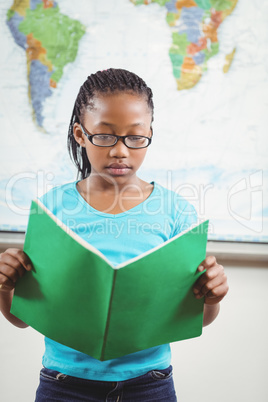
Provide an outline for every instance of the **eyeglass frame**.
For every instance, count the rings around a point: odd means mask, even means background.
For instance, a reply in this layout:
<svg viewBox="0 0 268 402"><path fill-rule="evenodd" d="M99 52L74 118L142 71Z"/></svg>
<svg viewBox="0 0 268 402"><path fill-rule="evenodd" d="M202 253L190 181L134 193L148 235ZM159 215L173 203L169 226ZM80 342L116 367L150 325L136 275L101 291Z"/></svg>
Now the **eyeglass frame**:
<svg viewBox="0 0 268 402"><path fill-rule="evenodd" d="M81 122L80 124L81 128L83 133L94 146L101 147L112 147L117 144L117 142L121 139L122 139L125 146L130 149L142 149L146 148L151 144L152 140L153 133L153 129L154 128L150 127L152 134L152 136L150 137L142 136L138 135L137 137L140 137L148 139L149 141L147 145L143 147L136 147L138 148L128 146L125 142L125 139L128 137L136 137L133 135L120 136L113 134L104 134L106 133L100 134L92 134L88 132L86 132L86 129L82 126ZM110 136L108 135L115 137L116 142L112 145L97 145L93 143L92 138L93 136L104 135Z"/></svg>

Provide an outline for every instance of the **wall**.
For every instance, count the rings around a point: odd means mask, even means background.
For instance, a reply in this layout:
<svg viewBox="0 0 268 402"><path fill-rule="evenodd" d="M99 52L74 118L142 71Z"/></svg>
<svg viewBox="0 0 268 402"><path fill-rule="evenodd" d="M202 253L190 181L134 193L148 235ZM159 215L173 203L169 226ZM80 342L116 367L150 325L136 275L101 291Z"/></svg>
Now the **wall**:
<svg viewBox="0 0 268 402"><path fill-rule="evenodd" d="M226 263L225 267L229 279L230 291L222 304L220 316L211 326L204 328L203 335L199 338L176 343L172 345L173 356L174 378L177 394L180 401L185 402L235 402L239 401L248 402L266 402L268 398L267 375L268 345L268 323L266 318L268 311L268 269L268 265L255 263L250 266ZM23 330L12 327L1 315L0 320L0 378L1 400L7 402L29 402L34 400L35 390L38 384L38 373L41 366L41 358L43 351L43 337L30 328Z"/></svg>

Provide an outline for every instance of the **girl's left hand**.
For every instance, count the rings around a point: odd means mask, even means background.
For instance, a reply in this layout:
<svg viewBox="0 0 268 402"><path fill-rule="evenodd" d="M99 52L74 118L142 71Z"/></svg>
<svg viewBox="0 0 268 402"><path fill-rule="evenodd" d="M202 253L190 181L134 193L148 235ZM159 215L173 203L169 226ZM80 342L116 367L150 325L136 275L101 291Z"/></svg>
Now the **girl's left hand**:
<svg viewBox="0 0 268 402"><path fill-rule="evenodd" d="M204 296L205 298L204 302L209 305L213 305L219 303L224 297L227 293L229 288L227 282L227 278L223 266L218 264L214 256L208 256L200 265L198 268L198 272L206 271L196 282L194 286L193 290L195 297L199 299Z"/></svg>

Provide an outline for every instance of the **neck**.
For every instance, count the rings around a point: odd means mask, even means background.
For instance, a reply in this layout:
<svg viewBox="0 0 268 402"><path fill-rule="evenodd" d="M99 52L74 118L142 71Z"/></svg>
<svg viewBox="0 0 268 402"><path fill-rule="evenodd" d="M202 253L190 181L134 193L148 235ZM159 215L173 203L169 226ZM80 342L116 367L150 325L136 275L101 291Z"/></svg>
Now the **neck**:
<svg viewBox="0 0 268 402"><path fill-rule="evenodd" d="M77 184L77 189L80 194L88 204L97 210L111 214L117 214L129 210L147 199L153 190L153 185L140 179L135 176L135 180L131 181L127 180L127 183L111 183L109 182L104 184L93 176L88 177Z"/></svg>
<svg viewBox="0 0 268 402"><path fill-rule="evenodd" d="M85 186L92 191L106 192L107 193L118 194L125 191L130 192L136 193L142 191L140 190L145 187L143 186L148 184L139 178L135 175L134 175L126 181L125 178L119 178L113 179L112 177L108 177L94 173L87 177L84 181Z"/></svg>

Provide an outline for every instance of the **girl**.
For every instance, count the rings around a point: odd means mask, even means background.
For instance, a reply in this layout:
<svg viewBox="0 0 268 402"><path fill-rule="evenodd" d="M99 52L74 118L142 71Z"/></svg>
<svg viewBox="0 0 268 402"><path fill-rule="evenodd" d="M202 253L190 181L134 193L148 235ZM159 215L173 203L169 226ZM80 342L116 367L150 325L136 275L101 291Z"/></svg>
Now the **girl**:
<svg viewBox="0 0 268 402"><path fill-rule="evenodd" d="M195 210L185 199L155 183L148 183L137 177L137 172L143 161L152 139L153 103L151 90L140 77L130 72L120 69L110 69L90 75L80 89L75 103L68 134L68 146L70 154L78 169L80 180L52 189L40 199L47 208L74 231L97 248L115 265L141 254L174 236L197 220ZM101 362L77 351L45 338L45 350L36 401L176 401L176 397L172 377L170 346L165 344L115 359ZM203 326L210 324L216 317L219 311L219 303L228 291L227 280L222 266L218 265L214 257L207 257L198 269L207 271L199 278L193 289L196 298L205 297ZM23 250L9 249L0 256L0 304L2 313L10 322L19 327L27 327L24 323L9 313L15 284L18 278L31 268L31 262Z"/></svg>

